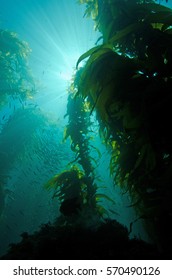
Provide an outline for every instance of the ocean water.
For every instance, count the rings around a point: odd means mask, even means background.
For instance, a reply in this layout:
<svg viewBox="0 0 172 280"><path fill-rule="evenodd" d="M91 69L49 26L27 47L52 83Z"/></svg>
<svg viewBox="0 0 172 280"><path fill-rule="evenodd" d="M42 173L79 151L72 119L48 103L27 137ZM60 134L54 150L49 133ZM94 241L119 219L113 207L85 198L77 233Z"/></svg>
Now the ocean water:
<svg viewBox="0 0 172 280"><path fill-rule="evenodd" d="M24 101L17 97L9 95L0 108L0 234L0 255L5 253L9 244L21 241L21 232L32 233L40 228L41 224L53 222L59 214L59 202L52 198L52 192L48 192L43 186L51 177L65 169L68 163L73 160L73 154L71 150L69 141L63 143L63 132L68 119L64 117L66 111L68 90L77 60L81 54L93 47L100 35L94 28L94 23L89 19L84 17L84 6L77 4L75 0L0 0L0 29L17 33L18 38L27 42L31 50L28 63L36 85L34 97ZM132 208L127 207L130 203L129 198L121 194L118 187L113 185L113 181L109 174L109 164L110 156L97 135L96 127L94 144L101 152L101 157L96 171L107 188L103 192L115 200L115 206L108 202L102 202L109 212L109 217L114 218L129 228L130 223L136 218L136 214ZM148 241L147 236L140 221L133 225L133 234ZM0 92L3 88L2 82Z"/></svg>

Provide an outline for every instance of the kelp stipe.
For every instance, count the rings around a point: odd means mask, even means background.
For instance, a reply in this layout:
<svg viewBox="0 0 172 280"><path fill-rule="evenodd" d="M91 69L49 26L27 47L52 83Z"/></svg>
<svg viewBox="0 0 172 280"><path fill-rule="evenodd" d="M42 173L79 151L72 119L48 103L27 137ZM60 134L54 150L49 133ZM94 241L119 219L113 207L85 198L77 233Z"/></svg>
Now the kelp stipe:
<svg viewBox="0 0 172 280"><path fill-rule="evenodd" d="M88 227L97 225L101 222L101 218L109 212L98 202L102 199L106 199L114 203L115 203L111 198L106 195L99 192L99 188L95 181L95 171L98 159L101 155L100 151L92 144L92 135L90 134L92 122L91 121L89 104L83 97L79 95L76 87L75 86L82 72L81 68L76 74L72 83L69 88L69 92L66 117L68 116L68 123L65 128L64 133L64 142L68 138L70 138L71 149L75 155L75 159L68 163L68 168L50 179L45 186L48 189L54 188L53 198L57 197L60 203L60 211L62 215L56 222L61 223ZM96 151L97 159L93 158L91 155L91 150Z"/></svg>

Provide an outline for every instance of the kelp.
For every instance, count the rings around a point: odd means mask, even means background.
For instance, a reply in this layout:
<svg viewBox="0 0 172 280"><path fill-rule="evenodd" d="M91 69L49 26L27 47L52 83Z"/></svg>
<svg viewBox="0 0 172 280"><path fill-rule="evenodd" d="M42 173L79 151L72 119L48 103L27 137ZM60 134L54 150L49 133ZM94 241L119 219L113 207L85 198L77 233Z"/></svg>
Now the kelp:
<svg viewBox="0 0 172 280"><path fill-rule="evenodd" d="M0 81L0 106L4 105L8 96L10 95L14 98L20 97L22 100L27 98L31 98L35 91L35 86L34 81L28 66L28 58L31 52L31 50L26 42L19 40L16 33L5 30L0 29L0 74L1 72Z"/></svg>
<svg viewBox="0 0 172 280"><path fill-rule="evenodd" d="M82 97L78 98L76 98L75 94L74 85L70 85L72 86L69 89L69 93L68 100L66 118L68 115L68 123L65 129L64 136L64 140L65 140L69 137L70 137L71 145L71 150L76 154L75 159L74 161L79 163L82 167L85 173L88 177L93 175L93 172L94 168L91 161L91 157L89 153L90 147L89 148L89 143L91 136L89 132L89 129L91 125L91 121L89 115L86 105Z"/></svg>
<svg viewBox="0 0 172 280"><path fill-rule="evenodd" d="M49 190L53 190L53 194L52 199L57 198L61 204L59 209L62 215L57 220L58 224L68 223L73 225L78 224L81 226L86 226L90 227L93 219L94 226L100 221L101 217L108 216L108 211L100 204L102 200L107 200L114 204L115 204L115 201L105 194L100 193L95 183L93 185L93 178L87 177L83 171L77 166L73 165L70 169L63 171L52 178L45 184L45 188Z"/></svg>
<svg viewBox="0 0 172 280"><path fill-rule="evenodd" d="M75 86L82 74L82 67L74 77L68 91L69 95L68 98L67 111L65 117L68 117L68 123L65 128L64 133L64 141L70 138L71 149L74 153L75 157L68 165L68 169L64 170L49 180L45 186L45 188L54 190L53 194L53 198L58 198L60 205L60 211L65 217L65 222L82 224L86 225L87 223L89 226L93 219L96 224L103 215L108 215L108 211L100 204L103 199L107 200L114 204L115 202L109 197L106 194L100 193L99 186L97 186L96 182L95 170L97 166L97 163L101 156L101 153L98 148L93 145L92 140L91 126L93 125L91 119L89 107L89 101L79 95ZM95 156L94 158L91 154L91 151ZM58 221L60 221L59 217Z"/></svg>
<svg viewBox="0 0 172 280"><path fill-rule="evenodd" d="M169 194L171 198L171 181L172 151L171 145L172 141L170 127L172 97L171 93L172 79L172 56L171 52L172 44L172 10L153 1L103 1L80 1L87 5L86 14L93 16L87 8L92 7L96 25L103 36L103 44L89 50L78 59L77 66L84 59L88 58L77 83L78 96L82 96L89 101L91 114L95 109L100 126L100 134L103 138L103 142L111 149L110 171L114 178L116 184L130 193L132 203L142 217L151 221L157 227L156 223L161 224L163 214L165 219L171 221L172 208L169 203L163 208L164 202Z"/></svg>
<svg viewBox="0 0 172 280"><path fill-rule="evenodd" d="M84 174L77 166L73 166L69 169L71 170L66 170L55 176L49 180L45 186L45 188L49 189L53 188L54 189L53 198L57 197L59 200L61 204L61 208L62 208L64 203L74 200L76 205L73 209L70 209L69 213L65 213L69 216L76 212L77 210L81 208L81 205L85 205L87 197L86 188L86 182Z"/></svg>

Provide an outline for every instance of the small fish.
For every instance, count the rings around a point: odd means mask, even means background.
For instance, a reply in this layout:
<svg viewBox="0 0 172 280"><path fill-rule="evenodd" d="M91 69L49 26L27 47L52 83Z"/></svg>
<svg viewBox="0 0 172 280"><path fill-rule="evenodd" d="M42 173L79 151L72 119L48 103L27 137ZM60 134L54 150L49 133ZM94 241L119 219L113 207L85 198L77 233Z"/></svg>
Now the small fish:
<svg viewBox="0 0 172 280"><path fill-rule="evenodd" d="M6 225L6 229L11 230L11 227L8 225Z"/></svg>
<svg viewBox="0 0 172 280"><path fill-rule="evenodd" d="M24 216L24 212L21 210L19 210L19 213Z"/></svg>
<svg viewBox="0 0 172 280"><path fill-rule="evenodd" d="M8 198L12 201L16 200L15 199L14 197L9 195Z"/></svg>
<svg viewBox="0 0 172 280"><path fill-rule="evenodd" d="M34 181L36 180L32 181L32 184L39 184L41 182L37 181Z"/></svg>
<svg viewBox="0 0 172 280"><path fill-rule="evenodd" d="M21 172L27 177L28 176L26 172L24 171Z"/></svg>
<svg viewBox="0 0 172 280"><path fill-rule="evenodd" d="M111 209L109 209L110 212L116 215L120 216L120 214L118 212L114 211Z"/></svg>

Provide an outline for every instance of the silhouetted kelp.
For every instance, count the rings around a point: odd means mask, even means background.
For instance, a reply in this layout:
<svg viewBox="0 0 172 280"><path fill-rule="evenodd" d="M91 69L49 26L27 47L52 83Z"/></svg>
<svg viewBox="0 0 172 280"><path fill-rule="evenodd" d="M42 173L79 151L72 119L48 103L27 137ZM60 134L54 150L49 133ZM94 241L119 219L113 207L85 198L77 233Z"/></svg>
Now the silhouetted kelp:
<svg viewBox="0 0 172 280"><path fill-rule="evenodd" d="M161 251L170 252L172 247L172 241L171 234L168 229L172 221L172 193L171 189L172 177L172 141L170 128L171 124L171 110L172 96L171 92L172 82L172 56L171 52L172 42L172 10L153 1L94 1L79 1L86 4L86 15L93 17L97 29L102 33L104 43L88 51L79 58L77 65L84 59L88 59L82 71L78 84L78 94L90 101L90 112L95 108L100 127L101 135L111 150L111 158L110 169L115 181L126 192L128 191L133 201L133 205L137 210L139 215L144 218L147 230Z"/></svg>
<svg viewBox="0 0 172 280"><path fill-rule="evenodd" d="M101 156L100 152L91 142L92 136L91 138L90 130L91 122L89 113L86 102L80 97L76 96L76 91L75 86L76 78L75 78L69 89L69 95L67 109L68 123L65 129L64 140L70 137L72 150L75 154L75 159L69 163L70 169L64 171L56 175L51 179L47 183L45 187L49 189L54 188L54 193L53 197L57 197L61 205L60 208L61 213L65 216L65 223L71 223L84 224L88 226L99 223L99 219L108 211L98 201L103 198L107 199L114 203L112 199L105 194L99 193L99 188L95 182L95 178L94 169L95 171L97 160L92 157L90 153L92 149L96 150L98 157Z"/></svg>

